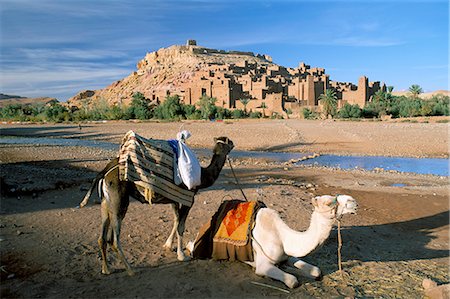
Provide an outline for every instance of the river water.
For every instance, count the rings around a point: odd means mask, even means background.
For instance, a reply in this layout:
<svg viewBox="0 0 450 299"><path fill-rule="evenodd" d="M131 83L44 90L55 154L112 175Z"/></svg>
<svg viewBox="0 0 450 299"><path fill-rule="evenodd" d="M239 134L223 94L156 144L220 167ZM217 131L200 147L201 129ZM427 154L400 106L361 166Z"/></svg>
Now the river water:
<svg viewBox="0 0 450 299"><path fill-rule="evenodd" d="M449 160L444 158L417 158L395 157L367 156L350 156L328 155L324 155L310 159L294 163L297 165L307 165L333 167L344 169L360 169L369 170L380 169L421 174L429 174L443 176L449 176ZM28 144L43 145L66 146L79 146L96 147L108 150L119 150L119 144L109 142L83 139L46 138L13 137L7 136L0 136L0 144ZM312 154L300 153L277 152L245 151L234 150L229 154L233 158L250 158L263 159L281 163L293 160L298 160ZM194 149L197 155L207 156L211 154L211 149Z"/></svg>

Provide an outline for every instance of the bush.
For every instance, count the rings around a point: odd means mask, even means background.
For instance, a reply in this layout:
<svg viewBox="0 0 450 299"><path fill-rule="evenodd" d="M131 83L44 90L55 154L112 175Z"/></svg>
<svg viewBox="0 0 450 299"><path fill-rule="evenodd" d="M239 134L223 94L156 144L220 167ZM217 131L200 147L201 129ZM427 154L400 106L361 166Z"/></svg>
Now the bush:
<svg viewBox="0 0 450 299"><path fill-rule="evenodd" d="M236 109L232 111L231 116L234 119L240 119L245 117L245 112L243 110L239 109Z"/></svg>
<svg viewBox="0 0 450 299"><path fill-rule="evenodd" d="M221 119L231 118L231 111L225 108L221 107L217 107L216 109L215 118L223 120Z"/></svg>
<svg viewBox="0 0 450 299"><path fill-rule="evenodd" d="M139 92L136 92L133 96L133 98L131 104L128 108L128 110L126 113L130 118L134 118L142 120L149 119L152 117L152 112L149 106L149 101L145 98L143 94Z"/></svg>
<svg viewBox="0 0 450 299"><path fill-rule="evenodd" d="M260 118L262 117L262 113L257 111L253 111L255 112L251 112L249 116L251 118Z"/></svg>
<svg viewBox="0 0 450 299"><path fill-rule="evenodd" d="M430 100L429 101L431 105L432 108L431 115L438 116L448 116L449 114L450 97L445 95L439 94L432 96Z"/></svg>
<svg viewBox="0 0 450 299"><path fill-rule="evenodd" d="M19 119L24 117L24 115L21 104L10 104L8 105L7 105L1 109L1 113L2 119L15 120L19 120Z"/></svg>
<svg viewBox="0 0 450 299"><path fill-rule="evenodd" d="M210 97L203 95L205 96L202 96L197 104L201 113L201 117L204 119L212 119L214 118L217 111L217 106L216 108L215 104L217 100L216 98Z"/></svg>
<svg viewBox="0 0 450 299"><path fill-rule="evenodd" d="M163 103L156 107L154 111L155 117L159 119L174 120L178 120L184 118L185 112L182 105L183 105L180 101L180 99L178 95L173 95L175 96L168 96Z"/></svg>
<svg viewBox="0 0 450 299"><path fill-rule="evenodd" d="M50 105L45 107L44 111L45 117L46 115L47 120L57 122L67 121L71 120L71 117L67 108L58 103L53 103Z"/></svg>
<svg viewBox="0 0 450 299"><path fill-rule="evenodd" d="M360 118L362 114L362 109L356 104L352 105L347 103L339 110L338 115L339 118Z"/></svg>
<svg viewBox="0 0 450 299"><path fill-rule="evenodd" d="M303 108L302 112L304 119L317 119L319 118L319 114L313 111L308 108Z"/></svg>

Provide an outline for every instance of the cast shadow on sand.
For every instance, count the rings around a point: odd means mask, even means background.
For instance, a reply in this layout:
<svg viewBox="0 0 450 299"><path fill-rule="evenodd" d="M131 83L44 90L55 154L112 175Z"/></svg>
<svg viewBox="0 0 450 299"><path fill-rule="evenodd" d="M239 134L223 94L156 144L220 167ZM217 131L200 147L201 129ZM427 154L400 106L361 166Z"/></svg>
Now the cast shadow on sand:
<svg viewBox="0 0 450 299"><path fill-rule="evenodd" d="M343 239L342 256L342 261L383 262L425 260L439 258L445 258L449 257L449 251L446 249L435 249L431 248L430 243L436 238L433 233L449 226L449 211L445 211L440 213L425 217L404 221L377 225L357 226L349 226L342 229L341 234ZM337 240L337 230L334 229L323 247L310 255L305 260L311 261L319 266L329 262L336 264ZM439 247L443 248L442 243Z"/></svg>

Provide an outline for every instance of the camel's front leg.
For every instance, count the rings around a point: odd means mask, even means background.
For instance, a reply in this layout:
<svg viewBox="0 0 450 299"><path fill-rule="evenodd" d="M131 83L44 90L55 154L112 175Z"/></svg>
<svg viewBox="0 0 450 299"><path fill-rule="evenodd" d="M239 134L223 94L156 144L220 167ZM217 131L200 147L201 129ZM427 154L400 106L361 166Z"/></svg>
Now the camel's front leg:
<svg viewBox="0 0 450 299"><path fill-rule="evenodd" d="M179 221L177 229L177 242L178 240L177 249L177 257L179 261L186 261L190 260L190 257L185 255L183 248L183 236L185 228L185 223L187 219L188 214L190 210L190 207L189 207L182 205L179 211Z"/></svg>
<svg viewBox="0 0 450 299"><path fill-rule="evenodd" d="M292 270L299 273L299 274L309 278L317 280L321 280L322 279L322 275L321 270L317 267L305 262L298 258L294 257L289 257L284 266L287 267Z"/></svg>
<svg viewBox="0 0 450 299"><path fill-rule="evenodd" d="M297 278L293 275L287 273L278 268L268 260L264 258L258 258L255 255L255 266L256 264L255 272L257 275L270 277L270 278L281 281L290 288L296 288L299 284Z"/></svg>
<svg viewBox="0 0 450 299"><path fill-rule="evenodd" d="M179 212L178 203L172 203L171 205L173 212L174 216L174 220L173 227L170 234L163 247L167 249L172 250L172 247L173 239L177 230L179 223L179 217L180 219Z"/></svg>

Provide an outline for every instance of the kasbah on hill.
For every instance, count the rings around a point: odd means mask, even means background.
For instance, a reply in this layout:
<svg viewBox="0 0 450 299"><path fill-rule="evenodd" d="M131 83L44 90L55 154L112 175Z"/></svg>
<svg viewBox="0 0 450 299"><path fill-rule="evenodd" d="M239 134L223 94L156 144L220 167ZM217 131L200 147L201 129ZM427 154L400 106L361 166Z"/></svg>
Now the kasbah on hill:
<svg viewBox="0 0 450 299"><path fill-rule="evenodd" d="M286 117L287 110L291 113L291 117L299 116L305 107L314 111L321 111L321 102L319 98L328 89L333 89L336 93L338 109L343 107L346 103L363 107L378 90L386 91L386 84L378 82L369 82L367 77L363 76L359 78L358 85L346 82L331 81L324 68L312 67L301 62L297 68L284 67L273 63L270 56L250 52L215 50L198 46L196 40L188 40L186 45L176 45L147 54L142 60L137 63L137 71L103 89L94 91L90 90L83 91L68 100L68 104L74 106L80 106L82 101L94 101L102 98L107 100L110 104L123 103L129 103L137 90L156 105L164 101L167 96L178 95L183 103L194 105L203 96L213 97L217 99L216 106L231 109L243 109L260 112L264 116L272 116L276 114ZM244 103L241 99L248 99Z"/></svg>

